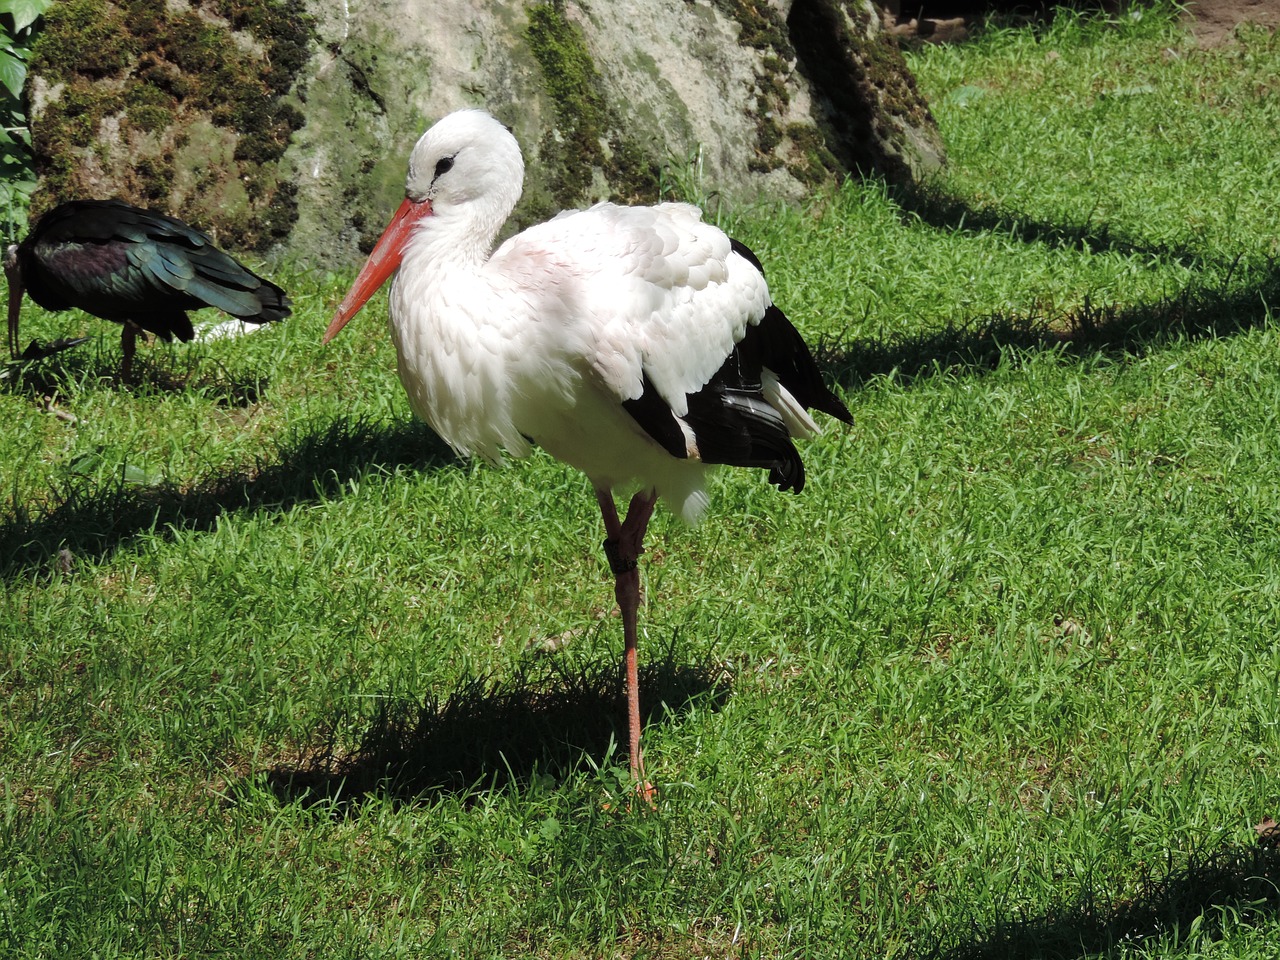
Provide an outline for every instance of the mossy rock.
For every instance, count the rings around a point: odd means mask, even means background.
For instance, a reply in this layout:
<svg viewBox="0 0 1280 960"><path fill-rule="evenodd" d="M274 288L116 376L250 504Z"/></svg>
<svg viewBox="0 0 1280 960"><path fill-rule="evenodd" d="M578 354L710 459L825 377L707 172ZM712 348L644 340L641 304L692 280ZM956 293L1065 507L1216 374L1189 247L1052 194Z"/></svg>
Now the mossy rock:
<svg viewBox="0 0 1280 960"><path fill-rule="evenodd" d="M280 253L314 266L347 266L369 250L402 197L407 154L427 126L453 109L482 106L512 128L527 157L524 193L508 231L604 198L633 203L673 198L702 202L799 199L852 173L915 179L942 161L936 130L903 60L868 1L631 0L526 0L520 4L446 0L417 5L388 0L336 5L316 0L62 0L51 8L33 59L28 94L40 184L34 212L71 197L115 196L167 210L210 230L227 247Z"/></svg>
<svg viewBox="0 0 1280 960"><path fill-rule="evenodd" d="M33 215L73 198L115 197L175 214L211 232L221 243L237 249L264 250L286 237L295 218L293 190L278 186L278 164L303 116L287 98L297 73L309 56L310 20L300 0L191 0L189 6L170 5L163 0L64 0L50 7L32 53L28 93L35 163L41 181L33 199Z"/></svg>

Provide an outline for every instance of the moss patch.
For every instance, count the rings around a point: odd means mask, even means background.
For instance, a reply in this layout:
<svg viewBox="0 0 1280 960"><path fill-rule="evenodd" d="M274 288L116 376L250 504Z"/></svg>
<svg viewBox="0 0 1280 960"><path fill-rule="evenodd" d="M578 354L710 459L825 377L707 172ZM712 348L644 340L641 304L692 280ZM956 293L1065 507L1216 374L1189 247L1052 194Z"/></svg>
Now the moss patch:
<svg viewBox="0 0 1280 960"><path fill-rule="evenodd" d="M772 5L751 0L712 0L719 12L739 25L739 45L761 53L755 79L753 116L756 124L755 155L748 164L751 170L764 173L783 166L798 181L813 186L855 169L899 175L905 166L902 156L908 149L894 123L930 132L937 141L933 120L892 35L870 30L869 12L859 0L812 0L793 3L787 20ZM831 117L816 124L788 123L793 64L808 76L816 95L831 103Z"/></svg>
<svg viewBox="0 0 1280 960"><path fill-rule="evenodd" d="M653 202L659 195L659 165L637 144L623 133L623 125L602 94L602 82L579 28L566 19L560 2L545 2L528 6L527 40L541 68L548 93L556 111L557 128L546 135L540 145L540 158L549 173L548 183L554 199L562 208L576 205L584 199L598 169L602 173L614 199L630 202Z"/></svg>
<svg viewBox="0 0 1280 960"><path fill-rule="evenodd" d="M308 56L311 22L300 0L190 0L189 8L170 7L164 0L67 0L51 6L32 56L31 74L59 92L32 121L34 160L42 182L33 200L33 215L74 197L117 196L139 204L162 207L213 232L221 242L242 249L263 249L286 234L297 215L292 191L276 185L276 167L303 116L284 98ZM219 146L232 145L206 154L190 148L192 129L217 128Z"/></svg>
<svg viewBox="0 0 1280 960"><path fill-rule="evenodd" d="M830 180L833 172L841 170L841 164L827 147L825 140L818 128L810 124L795 123L788 125L786 133L791 143L793 157L787 163L788 172L800 182L812 187Z"/></svg>
<svg viewBox="0 0 1280 960"><path fill-rule="evenodd" d="M758 50L771 51L778 56L790 61L795 55L790 43L786 23L778 10L768 3L757 0L713 0L714 5L726 16L738 24L740 28L739 41L740 45Z"/></svg>
<svg viewBox="0 0 1280 960"><path fill-rule="evenodd" d="M830 148L829 154L845 169L884 175L893 180L911 180L915 146L909 143L903 130L910 128L934 143L939 159L943 148L933 119L893 35L871 28L869 11L857 0L817 0L793 6L788 24L798 55L800 68L810 80L816 94L829 104L829 110L814 112L819 118L818 132Z"/></svg>
<svg viewBox="0 0 1280 960"><path fill-rule="evenodd" d="M739 26L738 45L764 54L759 59L760 68L754 76L754 109L750 111L756 126L755 154L748 162L748 168L754 172L765 173L784 165L785 161L778 153L786 138L783 121L790 104L790 93L788 88L789 62L795 60L795 52L789 40L787 24L779 12L770 4L748 0L713 0L714 5L721 13Z"/></svg>

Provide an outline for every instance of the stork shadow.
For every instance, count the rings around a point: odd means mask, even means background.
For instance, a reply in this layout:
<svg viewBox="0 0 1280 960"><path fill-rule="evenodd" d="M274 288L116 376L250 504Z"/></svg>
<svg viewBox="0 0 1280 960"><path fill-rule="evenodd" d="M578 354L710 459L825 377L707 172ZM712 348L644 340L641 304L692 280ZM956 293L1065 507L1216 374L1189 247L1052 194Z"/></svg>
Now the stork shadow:
<svg viewBox="0 0 1280 960"><path fill-rule="evenodd" d="M1280 300L1280 263L1274 258L1210 259L1190 247L1146 243L1088 218L1079 224L1048 223L1013 211L972 206L964 200L934 189L897 187L890 191L905 219L918 220L941 231L998 232L1019 238L1022 242L1072 250L1139 255L1194 270L1211 268L1225 278L1213 284L1197 278L1181 291L1157 299L1120 305L1088 301L1069 312L996 312L952 322L933 330L875 339L822 338L814 347L819 365L842 387L851 390L878 376L892 375L905 384L940 374L980 376L998 367L1014 351L1054 351L1072 357L1140 355L1179 339L1204 339L1235 335L1266 324Z"/></svg>
<svg viewBox="0 0 1280 960"><path fill-rule="evenodd" d="M344 807L376 794L407 802L446 794L465 798L529 784L537 776L563 777L581 769L607 767L627 737L623 675L616 659L571 669L547 659L525 667L507 679L479 678L465 680L445 698L429 694L421 700L383 698L357 738L357 746L346 751L338 746L334 732L299 762L277 766L266 773L265 783L281 802L306 804L328 802ZM678 661L675 636L663 659L642 666L639 675L643 725L652 726L689 710L695 703L718 711L730 694L730 682L722 665L706 662L690 666ZM330 731L359 726L337 717Z"/></svg>
<svg viewBox="0 0 1280 960"><path fill-rule="evenodd" d="M930 951L919 953L928 960L1082 960L1092 957L1143 952L1143 948L1194 936L1217 940L1225 933L1224 926L1256 926L1273 923L1280 915L1280 851L1275 846L1233 845L1191 856L1184 864L1165 863L1159 874L1154 871L1142 882L1138 895L1123 899L1110 894L1102 883L1087 882L1075 898L1052 904L1044 911L999 920L987 927L944 934Z"/></svg>
<svg viewBox="0 0 1280 960"><path fill-rule="evenodd" d="M234 512L281 513L297 505L338 497L351 481L376 470L389 474L401 469L436 469L459 462L446 445L425 425L407 420L388 426L356 417L309 425L280 442L276 459L250 469L217 476L188 487L169 482L146 486L120 480L108 486L72 477L56 492L51 503L32 507L14 502L0 521L0 581L67 568L79 557L101 559L145 535L172 536L175 531L210 531L222 516Z"/></svg>

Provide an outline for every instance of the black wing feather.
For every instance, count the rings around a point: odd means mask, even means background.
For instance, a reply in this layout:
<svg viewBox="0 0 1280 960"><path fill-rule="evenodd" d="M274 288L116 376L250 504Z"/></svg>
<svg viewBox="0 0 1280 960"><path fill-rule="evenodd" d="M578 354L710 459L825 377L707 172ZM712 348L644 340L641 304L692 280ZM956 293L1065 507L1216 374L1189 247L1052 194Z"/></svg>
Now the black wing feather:
<svg viewBox="0 0 1280 960"><path fill-rule="evenodd" d="M639 398L623 401L622 406L650 437L656 441L676 459L686 459L689 453L686 437L674 413L655 388L647 372L642 370L642 392Z"/></svg>
<svg viewBox="0 0 1280 960"><path fill-rule="evenodd" d="M688 414L677 418L644 371L640 397L622 404L644 431L674 457L687 458L692 453L705 463L769 469L769 482L783 490L802 491L805 481L805 468L781 414L765 399L762 387L763 370L769 370L789 393L807 409L818 409L849 424L853 420L846 407L826 385L806 343L782 311L771 304L758 324L750 325L716 374L698 391L686 396ZM749 248L733 239L731 248L764 274L759 260ZM693 435L695 450L690 452L686 429Z"/></svg>
<svg viewBox="0 0 1280 960"><path fill-rule="evenodd" d="M749 328L738 348L753 350L762 367L772 371L779 381L806 409L819 410L846 423L852 423L852 416L841 400L827 387L810 349L797 329L777 306L771 304L759 324ZM753 264L763 274L763 269L757 256L742 243L731 238L732 249Z"/></svg>
<svg viewBox="0 0 1280 960"><path fill-rule="evenodd" d="M764 398L758 386L734 386L714 380L696 394L689 395L689 413L684 419L695 435L700 458L706 463L770 469L769 481L783 490L802 491L805 475L803 464L782 417Z"/></svg>

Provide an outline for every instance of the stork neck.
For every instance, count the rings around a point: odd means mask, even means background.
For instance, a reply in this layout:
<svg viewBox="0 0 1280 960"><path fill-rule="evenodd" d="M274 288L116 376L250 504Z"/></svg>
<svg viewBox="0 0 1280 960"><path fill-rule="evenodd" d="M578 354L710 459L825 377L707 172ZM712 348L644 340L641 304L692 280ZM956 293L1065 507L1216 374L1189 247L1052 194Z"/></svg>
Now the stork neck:
<svg viewBox="0 0 1280 960"><path fill-rule="evenodd" d="M478 266L488 259L493 249L496 236L506 218L507 212L482 218L474 215L463 216L456 210L439 212L423 219L405 253L405 261L411 260L428 268L433 265L450 264L461 266ZM481 211L466 211L469 215Z"/></svg>

